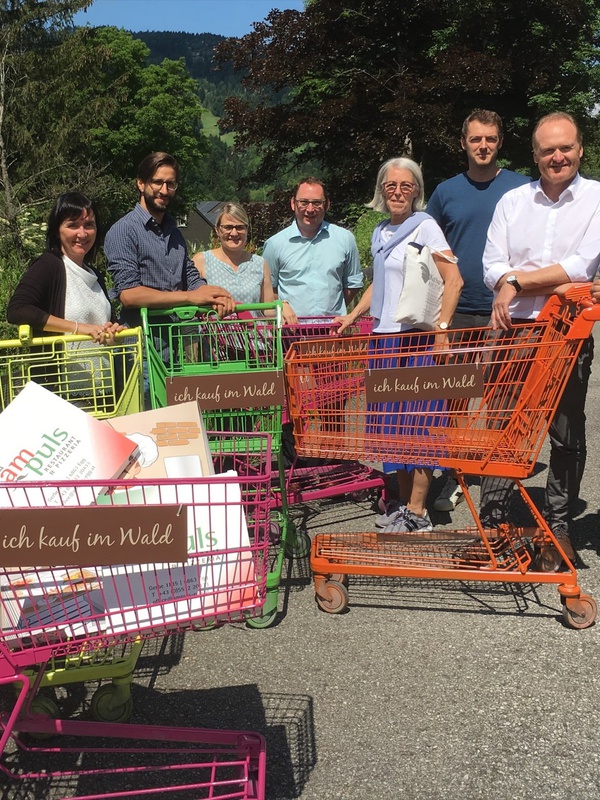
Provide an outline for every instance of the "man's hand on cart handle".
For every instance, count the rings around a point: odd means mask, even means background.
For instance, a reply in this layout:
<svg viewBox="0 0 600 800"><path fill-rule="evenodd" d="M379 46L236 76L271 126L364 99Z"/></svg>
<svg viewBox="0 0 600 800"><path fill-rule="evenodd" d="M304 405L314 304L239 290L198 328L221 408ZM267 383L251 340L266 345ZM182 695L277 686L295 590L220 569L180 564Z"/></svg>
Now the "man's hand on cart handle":
<svg viewBox="0 0 600 800"><path fill-rule="evenodd" d="M594 303L600 303L600 276L595 279L591 285L590 291L591 297Z"/></svg>
<svg viewBox="0 0 600 800"><path fill-rule="evenodd" d="M288 301L284 300L282 303L282 312L283 322L288 325L298 325L298 318L292 307Z"/></svg>
<svg viewBox="0 0 600 800"><path fill-rule="evenodd" d="M236 304L233 298L229 292L221 287L217 286L204 285L196 289L187 292L190 305L205 306L211 306L218 314L220 318L235 313Z"/></svg>

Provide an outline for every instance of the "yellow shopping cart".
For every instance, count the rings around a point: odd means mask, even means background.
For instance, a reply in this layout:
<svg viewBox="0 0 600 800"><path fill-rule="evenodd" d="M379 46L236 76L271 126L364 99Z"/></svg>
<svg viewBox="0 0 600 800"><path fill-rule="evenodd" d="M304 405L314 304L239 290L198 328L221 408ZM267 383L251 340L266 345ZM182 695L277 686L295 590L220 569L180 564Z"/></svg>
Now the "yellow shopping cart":
<svg viewBox="0 0 600 800"><path fill-rule="evenodd" d="M141 328L128 329L116 334L114 343L110 345L98 345L87 336L64 335L33 337L30 326L20 326L18 339L0 341L0 411L4 408L29 381L33 380L89 413L98 418L107 419L141 411L143 407Z"/></svg>

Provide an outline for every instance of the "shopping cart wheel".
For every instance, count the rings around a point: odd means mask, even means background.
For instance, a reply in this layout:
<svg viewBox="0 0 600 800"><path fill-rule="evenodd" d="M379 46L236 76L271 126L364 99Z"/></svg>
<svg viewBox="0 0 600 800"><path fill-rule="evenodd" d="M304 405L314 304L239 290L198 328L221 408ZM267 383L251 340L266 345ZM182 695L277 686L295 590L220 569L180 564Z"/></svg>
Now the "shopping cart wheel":
<svg viewBox="0 0 600 800"><path fill-rule="evenodd" d="M32 701L30 708L31 715L41 715L56 719L60 718L60 710L55 700L48 696L43 694L38 694ZM29 735L32 739L41 741L51 738L53 734L32 732Z"/></svg>
<svg viewBox="0 0 600 800"><path fill-rule="evenodd" d="M597 614L597 604L593 597L584 593L575 598L562 598L563 606L563 618L566 625L575 629L584 629L590 627L595 621Z"/></svg>
<svg viewBox="0 0 600 800"><path fill-rule="evenodd" d="M259 629L267 628L273 625L276 620L277 614L277 609L273 609L259 617L252 617L247 619L246 623L249 627Z"/></svg>
<svg viewBox="0 0 600 800"><path fill-rule="evenodd" d="M91 699L91 713L94 719L101 722L125 722L130 719L133 709L133 700L130 693L124 702L115 702L122 693L122 689L111 684L105 684L96 690Z"/></svg>
<svg viewBox="0 0 600 800"><path fill-rule="evenodd" d="M371 491L368 489L363 489L354 491L349 494L349 499L354 502L359 503L368 501L372 495Z"/></svg>
<svg viewBox="0 0 600 800"><path fill-rule="evenodd" d="M296 529L291 539L286 542L285 553L288 558L304 558L310 554L312 542L310 536L306 531L299 531Z"/></svg>
<svg viewBox="0 0 600 800"><path fill-rule="evenodd" d="M328 580L320 587L319 592L315 595L317 603L322 610L328 613L337 614L345 610L348 605L349 600L347 588L343 584L333 580Z"/></svg>
<svg viewBox="0 0 600 800"><path fill-rule="evenodd" d="M281 527L279 523L275 521L271 521L269 527L269 541L272 543L276 543L280 541L281 537Z"/></svg>
<svg viewBox="0 0 600 800"><path fill-rule="evenodd" d="M346 587L348 587L349 583L348 575L340 573L331 573L328 577L328 581L334 581L341 584Z"/></svg>

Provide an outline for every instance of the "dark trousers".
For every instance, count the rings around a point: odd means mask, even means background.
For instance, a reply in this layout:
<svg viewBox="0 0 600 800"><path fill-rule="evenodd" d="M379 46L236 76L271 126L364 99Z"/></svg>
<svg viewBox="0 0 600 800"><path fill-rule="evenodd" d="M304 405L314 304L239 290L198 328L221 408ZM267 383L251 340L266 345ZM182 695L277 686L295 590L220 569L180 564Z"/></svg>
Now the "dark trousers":
<svg viewBox="0 0 600 800"><path fill-rule="evenodd" d="M586 461L585 406L594 348L593 338L591 336L583 345L550 426L549 431L551 449L544 503L542 514L551 531L567 530L573 515L573 508L578 496ZM480 518L484 527L496 528L500 524L508 521L513 482L506 478L482 478L480 502Z"/></svg>

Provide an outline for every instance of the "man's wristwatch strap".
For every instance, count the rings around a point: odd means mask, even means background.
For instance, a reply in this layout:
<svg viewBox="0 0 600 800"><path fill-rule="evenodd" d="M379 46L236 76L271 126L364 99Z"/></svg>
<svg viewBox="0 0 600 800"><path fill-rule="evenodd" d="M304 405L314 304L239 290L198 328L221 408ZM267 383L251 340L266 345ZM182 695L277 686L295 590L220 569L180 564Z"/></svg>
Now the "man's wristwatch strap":
<svg viewBox="0 0 600 800"><path fill-rule="evenodd" d="M518 281L517 277L515 275L511 275L506 279L506 283L510 284L515 290L518 294L522 291L522 287Z"/></svg>

